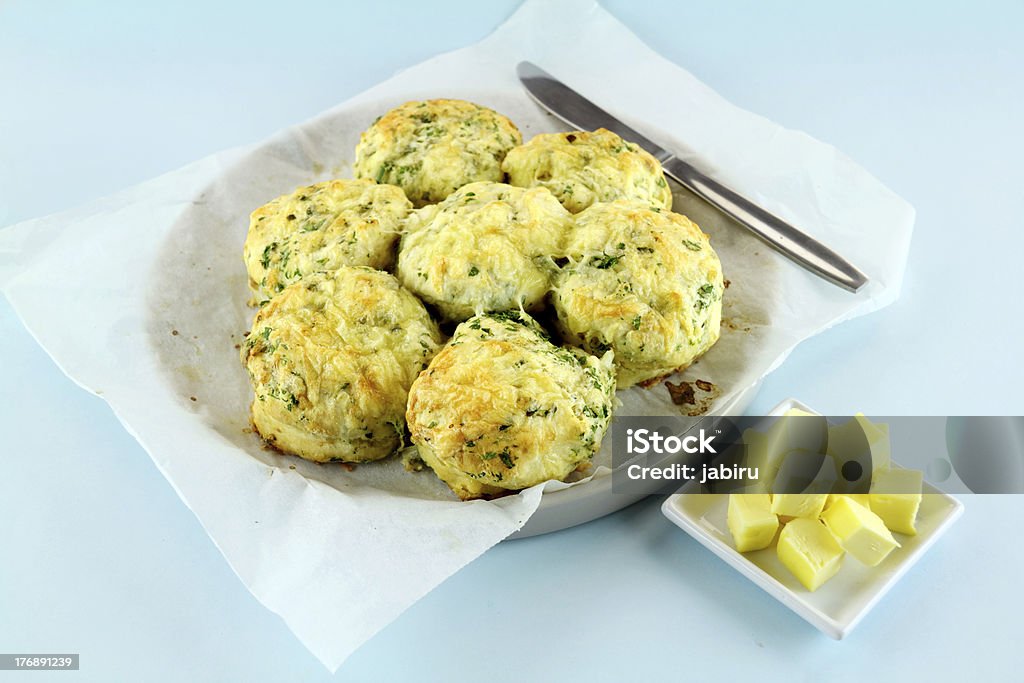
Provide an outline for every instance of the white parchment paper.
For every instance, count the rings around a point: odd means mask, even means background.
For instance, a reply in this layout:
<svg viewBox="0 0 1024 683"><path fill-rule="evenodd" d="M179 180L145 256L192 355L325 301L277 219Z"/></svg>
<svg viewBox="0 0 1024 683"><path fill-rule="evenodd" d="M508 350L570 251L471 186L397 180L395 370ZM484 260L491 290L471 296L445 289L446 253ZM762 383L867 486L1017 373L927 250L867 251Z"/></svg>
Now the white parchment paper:
<svg viewBox="0 0 1024 683"><path fill-rule="evenodd" d="M249 389L235 348L251 320L241 251L250 210L300 184L347 175L358 133L383 111L409 99L458 96L494 107L517 122L526 137L563 128L522 93L513 73L518 60L532 60L716 178L821 239L859 266L872 280L862 292L852 296L789 263L681 189L674 206L710 234L729 280L721 341L686 375L715 383L700 406L721 410L779 364L798 342L837 323L890 304L899 294L913 223L914 209L833 148L732 106L684 70L656 55L599 6L586 0L552 3L530 0L497 31L479 44L431 59L306 122L251 148L231 150L75 210L13 226L0 233L0 286L33 335L74 382L104 398L195 514L251 593L283 619L325 666L334 671L355 649L448 576L518 529L561 484L539 487L496 501L458 502L430 473L406 474L396 460L348 471L275 455L246 430ZM678 413L664 388L620 392L623 413Z"/></svg>

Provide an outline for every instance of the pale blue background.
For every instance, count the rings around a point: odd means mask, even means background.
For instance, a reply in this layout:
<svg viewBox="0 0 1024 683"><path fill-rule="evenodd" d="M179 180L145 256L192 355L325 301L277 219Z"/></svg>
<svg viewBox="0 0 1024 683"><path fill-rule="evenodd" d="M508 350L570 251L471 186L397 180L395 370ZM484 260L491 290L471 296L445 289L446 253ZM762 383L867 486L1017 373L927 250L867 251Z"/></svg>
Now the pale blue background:
<svg viewBox="0 0 1024 683"><path fill-rule="evenodd" d="M611 0L605 5L656 50L688 69L735 103L838 146L916 206L918 217L903 296L894 306L806 342L762 386L754 411L792 395L827 413L1022 414L1022 302L1024 107L1024 6L1020 3L838 3L635 2ZM437 589L355 654L336 675L336 680L691 680L749 676L757 680L1007 680L1020 659L1022 498L968 497L966 515L845 642L831 642L662 519L656 498L575 530L499 546ZM255 141L345 99L405 66L484 37L512 11L517 2L297 3L288 11L259 3L61 3L6 0L0 11L0 225L58 211L152 177L224 147ZM5 674L3 680L321 681L331 678L277 617L253 600L148 458L99 399L77 389L46 357L0 298L0 465L0 652L82 652L80 674Z"/></svg>

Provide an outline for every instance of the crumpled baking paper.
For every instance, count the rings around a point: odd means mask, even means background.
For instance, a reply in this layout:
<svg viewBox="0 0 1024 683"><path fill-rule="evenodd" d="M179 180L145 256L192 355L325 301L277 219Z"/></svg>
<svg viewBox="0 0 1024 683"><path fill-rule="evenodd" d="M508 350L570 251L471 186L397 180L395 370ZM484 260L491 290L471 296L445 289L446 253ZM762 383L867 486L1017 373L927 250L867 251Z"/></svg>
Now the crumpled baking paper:
<svg viewBox="0 0 1024 683"><path fill-rule="evenodd" d="M283 131L260 145L224 152L75 210L13 226L0 233L0 285L25 325L69 377L106 400L197 517L251 593L283 618L304 644L333 672L358 647L432 588L519 528L565 483L541 486L495 501L457 502L430 472L409 474L395 460L354 470L316 465L267 451L247 428L249 389L235 349L251 319L241 251L251 209L302 184L347 175L358 133L385 109L410 99L458 96L491 106L513 118L526 137L564 128L525 96L514 76L517 61L532 60L698 167L830 245L866 272L872 282L853 296L796 267L683 190L677 190L675 209L692 217L710 234L729 280L721 341L683 377L713 382L711 392L698 391L698 409L739 407L751 388L802 340L839 322L887 305L899 294L913 223L914 209L833 148L731 105L690 74L656 55L597 4L584 0L556 3L529 0L493 34L476 45L430 59L301 125ZM671 413L680 411L663 386L620 392L623 413ZM608 463L607 448L596 461Z"/></svg>

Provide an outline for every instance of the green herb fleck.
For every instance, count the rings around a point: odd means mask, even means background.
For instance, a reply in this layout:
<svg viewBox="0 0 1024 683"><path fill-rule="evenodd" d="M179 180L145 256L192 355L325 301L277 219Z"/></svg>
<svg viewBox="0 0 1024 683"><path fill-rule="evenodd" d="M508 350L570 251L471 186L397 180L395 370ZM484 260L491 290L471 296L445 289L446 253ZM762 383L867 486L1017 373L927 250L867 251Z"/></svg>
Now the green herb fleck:
<svg viewBox="0 0 1024 683"><path fill-rule="evenodd" d="M278 242L272 242L265 247L262 253L261 260L261 264L264 269L268 269L270 264L271 256L271 252L275 250L278 245Z"/></svg>
<svg viewBox="0 0 1024 683"><path fill-rule="evenodd" d="M592 257L590 263L593 266L598 269L608 269L615 265L621 258L621 256L615 256L604 254Z"/></svg>
<svg viewBox="0 0 1024 683"><path fill-rule="evenodd" d="M694 306L696 310L700 311L710 306L713 299L714 287L712 284L708 283L698 288L698 298Z"/></svg>
<svg viewBox="0 0 1024 683"><path fill-rule="evenodd" d="M383 182L384 178L389 174L394 167L393 162L389 161L385 161L380 167L376 176L376 182L379 183Z"/></svg>

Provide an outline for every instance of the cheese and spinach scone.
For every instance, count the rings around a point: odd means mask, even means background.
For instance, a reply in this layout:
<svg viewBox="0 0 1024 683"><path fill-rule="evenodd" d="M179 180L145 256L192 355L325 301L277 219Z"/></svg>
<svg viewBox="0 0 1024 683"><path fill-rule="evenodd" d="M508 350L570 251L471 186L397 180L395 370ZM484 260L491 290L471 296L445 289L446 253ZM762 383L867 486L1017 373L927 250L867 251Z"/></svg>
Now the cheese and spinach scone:
<svg viewBox="0 0 1024 683"><path fill-rule="evenodd" d="M511 150L503 161L503 169L508 175L510 184L522 187L547 187L570 212L577 213L598 202L608 202L620 199L631 199L667 210L672 208L672 194L658 161L639 146L625 141L615 133L602 128L592 132L577 131L566 133L538 134L526 144Z"/></svg>
<svg viewBox="0 0 1024 683"><path fill-rule="evenodd" d="M567 342L579 345L591 353L599 354L613 349L620 388L658 378L686 368L719 339L724 284L721 264L706 235L685 216L622 200L594 205L577 215L566 249L568 261L555 278L554 303L560 331Z"/></svg>
<svg viewBox="0 0 1024 683"><path fill-rule="evenodd" d="M524 189L498 183L480 182L464 186L440 203L410 213L399 247L397 274L403 285L437 308L446 320L458 322L480 312L523 308L533 310L541 305L549 289L563 241L572 224L572 217L545 188Z"/></svg>
<svg viewBox="0 0 1024 683"><path fill-rule="evenodd" d="M421 303L389 274L368 268L343 266L333 273L314 274L285 288L258 311L241 354L255 393L251 411L252 424L261 436L280 451L315 461L365 462L385 458L403 445L405 407L410 385L441 345L441 334Z"/></svg>
<svg viewBox="0 0 1024 683"><path fill-rule="evenodd" d="M508 118L486 107L462 100L438 99L409 102L389 111L379 118L362 134L355 153L354 176L400 186L416 207L438 202L463 185L478 181L500 181L504 178L501 164L508 151L522 142L520 131Z"/></svg>
<svg viewBox="0 0 1024 683"><path fill-rule="evenodd" d="M610 353L599 359L574 348L554 346L538 324L521 310L476 316L458 326L452 338L411 386L406 417L411 437L423 461L463 500L517 491L552 479L561 480L589 463L600 445L611 419L616 381Z"/></svg>
<svg viewBox="0 0 1024 683"><path fill-rule="evenodd" d="M298 189L292 193L277 198L252 212L243 252L255 301L269 299L287 286L312 273L332 271L342 266L366 266L383 270L393 265L395 245L401 230L401 222L413 207L399 188L363 180L331 180Z"/></svg>

